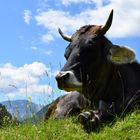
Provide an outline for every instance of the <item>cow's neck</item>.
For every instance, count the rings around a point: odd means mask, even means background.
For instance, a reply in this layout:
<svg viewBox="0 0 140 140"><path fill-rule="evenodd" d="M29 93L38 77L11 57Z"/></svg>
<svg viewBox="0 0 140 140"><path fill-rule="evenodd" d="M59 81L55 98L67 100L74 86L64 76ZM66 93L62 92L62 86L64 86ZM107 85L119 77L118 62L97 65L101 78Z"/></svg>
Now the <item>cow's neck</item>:
<svg viewBox="0 0 140 140"><path fill-rule="evenodd" d="M108 95L110 91L109 91L114 81L114 78L118 77L117 76L117 72L115 68L116 67L113 67L107 64L103 64L95 71L93 72L95 73L90 73L86 74L91 78L87 81L87 90L88 96L90 93L90 95L93 100L97 100L103 98L107 98ZM93 97L91 95L92 93Z"/></svg>
<svg viewBox="0 0 140 140"><path fill-rule="evenodd" d="M86 80L83 81L85 81L83 91L85 95L86 96L91 98L90 100L96 101L103 100L108 100L118 98L116 97L120 95L118 94L122 92L122 84L117 67L110 63L106 61L104 61L102 62L96 66L96 71L94 66L91 71L85 74Z"/></svg>

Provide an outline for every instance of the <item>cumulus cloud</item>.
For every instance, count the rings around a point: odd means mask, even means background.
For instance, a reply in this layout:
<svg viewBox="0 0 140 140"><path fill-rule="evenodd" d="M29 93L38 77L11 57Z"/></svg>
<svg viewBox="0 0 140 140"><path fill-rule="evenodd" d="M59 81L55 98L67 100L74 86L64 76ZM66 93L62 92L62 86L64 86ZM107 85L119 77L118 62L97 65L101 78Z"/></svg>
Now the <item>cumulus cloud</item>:
<svg viewBox="0 0 140 140"><path fill-rule="evenodd" d="M24 10L24 20L26 24L30 24L31 16L32 12L29 10Z"/></svg>
<svg viewBox="0 0 140 140"><path fill-rule="evenodd" d="M140 30L139 26L140 20L140 16L139 12L140 6L140 1L134 0L110 0L107 5L104 5L104 0L100 0L100 4L99 3L99 1L95 0L89 0L87 1L85 0L85 3L96 3L94 4L99 5L101 6L95 6L98 8L94 9L84 9L86 10L81 12L73 15L68 12L60 10L53 10L51 9L47 11L41 12L40 11L36 17L35 16L38 25L45 27L51 35L56 37L59 33L57 31L58 27L62 28L64 32L69 33L71 33L78 28L86 24L101 24L101 25L105 23L108 16L112 8L113 10L114 8L114 18L112 26L109 32L108 33L109 36L114 37L131 37L135 36L136 37L140 37L140 33L139 35ZM61 0L62 4L70 4L74 3L83 2L83 0L78 0L80 1L74 0Z"/></svg>
<svg viewBox="0 0 140 140"><path fill-rule="evenodd" d="M93 3L97 5L97 7L100 7L101 6L103 1L101 0L60 0L60 1L63 5L67 6L74 3L77 4L81 3L92 4Z"/></svg>
<svg viewBox="0 0 140 140"><path fill-rule="evenodd" d="M92 1L90 0L60 0L63 5L67 5L66 6L71 4L72 3L80 3L78 2L82 3L82 2L86 3L90 3Z"/></svg>
<svg viewBox="0 0 140 140"><path fill-rule="evenodd" d="M41 84L41 79L51 74L49 68L47 68L45 64L38 62L34 62L31 64L26 64L21 67L16 67L9 63L6 64L0 67L0 93L2 93L10 97L20 96L25 97L27 94L30 95L45 93L52 93L52 87L49 85L45 84Z"/></svg>
<svg viewBox="0 0 140 140"><path fill-rule="evenodd" d="M66 12L57 10L49 10L46 12L40 12L36 17L37 24L46 28L49 30L49 36L48 34L43 36L45 42L45 39L47 42L47 38L50 36L52 40L52 36L56 36L59 34L57 33L58 27L59 27L63 29L63 31L68 32L76 28L77 27L78 27L85 24L86 22L85 23L84 19L80 18L82 16L78 15L73 16L68 13L70 12Z"/></svg>
<svg viewBox="0 0 140 140"><path fill-rule="evenodd" d="M42 36L42 40L43 42L48 43L53 40L54 40L54 38L52 34L46 34Z"/></svg>

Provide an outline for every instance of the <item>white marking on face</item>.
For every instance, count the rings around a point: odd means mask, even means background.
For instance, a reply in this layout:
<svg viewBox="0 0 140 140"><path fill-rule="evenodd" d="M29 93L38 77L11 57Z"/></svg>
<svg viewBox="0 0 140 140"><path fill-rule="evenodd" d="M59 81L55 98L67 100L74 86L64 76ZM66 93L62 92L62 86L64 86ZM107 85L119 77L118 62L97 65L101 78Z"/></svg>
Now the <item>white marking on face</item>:
<svg viewBox="0 0 140 140"><path fill-rule="evenodd" d="M62 77L66 75L67 74L69 74L69 76L66 82L66 88L64 85L63 89L67 91L69 91L80 90L82 86L82 82L78 81L78 80L75 75L72 71L60 71L60 73L58 75Z"/></svg>
<svg viewBox="0 0 140 140"><path fill-rule="evenodd" d="M70 75L67 82L70 84L77 86L82 86L82 82L79 82L76 77L74 73L71 71L62 71L60 72L62 75L63 76L67 74L69 74Z"/></svg>

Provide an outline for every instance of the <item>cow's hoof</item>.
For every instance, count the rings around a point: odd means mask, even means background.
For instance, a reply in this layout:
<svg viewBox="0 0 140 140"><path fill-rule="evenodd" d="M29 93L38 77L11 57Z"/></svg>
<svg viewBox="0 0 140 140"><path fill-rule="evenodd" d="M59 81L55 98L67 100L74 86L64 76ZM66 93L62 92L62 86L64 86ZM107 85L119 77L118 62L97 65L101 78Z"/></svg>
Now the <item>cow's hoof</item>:
<svg viewBox="0 0 140 140"><path fill-rule="evenodd" d="M78 117L78 121L83 125L85 125L87 122L88 121L90 120L91 113L89 112L82 112L84 113L80 113Z"/></svg>
<svg viewBox="0 0 140 140"><path fill-rule="evenodd" d="M87 121L88 122L84 125L84 129L89 133L92 131L96 130L96 128L97 128L95 119L94 119Z"/></svg>
<svg viewBox="0 0 140 140"><path fill-rule="evenodd" d="M92 111L88 112L84 112L79 114L78 119L79 121L83 126L86 131L89 132L96 130L97 127L98 129L99 123L99 118L97 114L96 115L95 111Z"/></svg>

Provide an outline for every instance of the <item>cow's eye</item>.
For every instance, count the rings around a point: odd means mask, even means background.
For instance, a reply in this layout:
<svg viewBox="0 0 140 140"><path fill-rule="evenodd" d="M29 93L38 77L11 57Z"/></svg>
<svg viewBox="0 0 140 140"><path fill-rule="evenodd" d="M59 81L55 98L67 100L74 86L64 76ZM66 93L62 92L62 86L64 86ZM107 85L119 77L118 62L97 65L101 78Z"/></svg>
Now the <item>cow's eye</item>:
<svg viewBox="0 0 140 140"><path fill-rule="evenodd" d="M96 43L96 39L94 38L89 39L87 41L87 45L91 45L90 46L95 44Z"/></svg>
<svg viewBox="0 0 140 140"><path fill-rule="evenodd" d="M69 55L65 54L64 56L67 61L69 57Z"/></svg>
<svg viewBox="0 0 140 140"><path fill-rule="evenodd" d="M72 51L72 48L69 46L68 46L65 51L64 57L65 57L67 61Z"/></svg>
<svg viewBox="0 0 140 140"><path fill-rule="evenodd" d="M64 56L67 61L67 58L66 53Z"/></svg>

